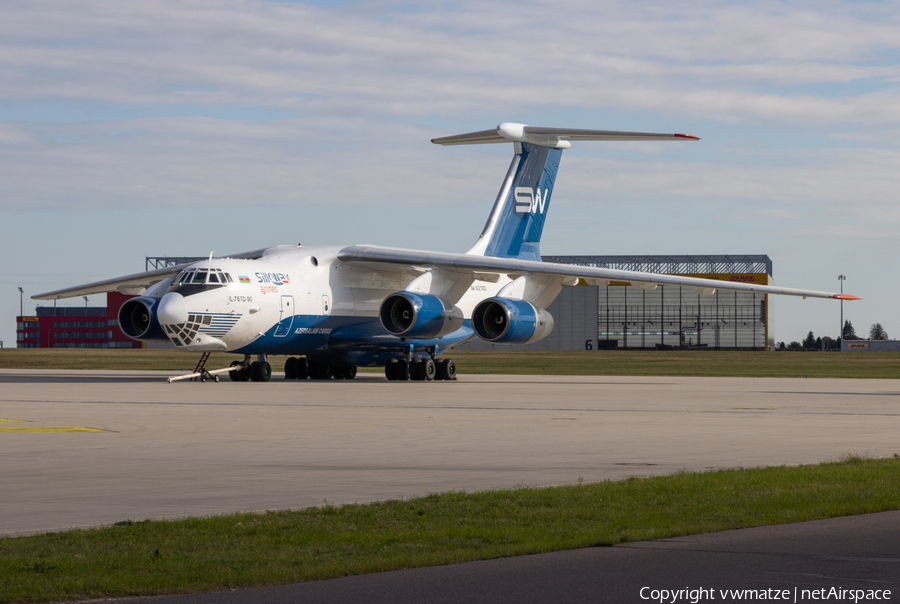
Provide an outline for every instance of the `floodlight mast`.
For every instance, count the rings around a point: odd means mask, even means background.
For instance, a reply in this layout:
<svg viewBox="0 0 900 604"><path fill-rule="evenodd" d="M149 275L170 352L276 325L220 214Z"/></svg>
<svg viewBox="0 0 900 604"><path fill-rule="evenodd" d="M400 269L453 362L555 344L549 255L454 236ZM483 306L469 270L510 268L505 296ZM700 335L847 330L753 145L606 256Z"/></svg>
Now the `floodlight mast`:
<svg viewBox="0 0 900 604"><path fill-rule="evenodd" d="M843 349L844 333L843 305L843 299L841 299L840 304L840 316L841 314L840 325L839 336L841 343ZM842 274L838 276L840 283L840 289L842 295L843 293L843 281L846 280L846 276Z"/></svg>

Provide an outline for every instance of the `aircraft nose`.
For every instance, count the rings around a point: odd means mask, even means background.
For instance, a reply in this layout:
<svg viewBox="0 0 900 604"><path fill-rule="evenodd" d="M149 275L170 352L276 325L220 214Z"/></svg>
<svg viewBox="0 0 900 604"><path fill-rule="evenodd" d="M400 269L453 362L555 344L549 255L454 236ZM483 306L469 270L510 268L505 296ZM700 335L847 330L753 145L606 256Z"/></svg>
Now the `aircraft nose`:
<svg viewBox="0 0 900 604"><path fill-rule="evenodd" d="M171 292L164 295L159 304L157 314L159 320L161 324L177 325L185 323L188 318L188 312L184 297L180 294L175 292Z"/></svg>

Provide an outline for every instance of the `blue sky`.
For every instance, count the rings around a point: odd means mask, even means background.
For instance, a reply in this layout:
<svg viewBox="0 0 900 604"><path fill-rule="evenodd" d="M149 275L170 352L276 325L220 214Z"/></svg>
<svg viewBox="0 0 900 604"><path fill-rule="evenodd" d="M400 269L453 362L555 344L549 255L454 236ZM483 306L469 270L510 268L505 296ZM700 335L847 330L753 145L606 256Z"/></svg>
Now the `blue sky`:
<svg viewBox="0 0 900 604"><path fill-rule="evenodd" d="M238 252L276 244L372 243L454 251L466 250L480 232L510 158L506 145L442 148L428 143L433 137L494 127L505 120L548 126L689 133L703 138L699 143L582 143L565 152L541 249L548 254L770 254L777 285L837 291L839 273L848 275L844 290L865 298L844 307L859 332L880 321L891 336L900 337L898 268L900 172L900 8L894 2L582 2L324 3L237 1L78 2L30 0L5 2L0 21L0 277L0 341L14 347L20 285L28 295L143 270L145 256ZM771 321L776 340L838 334L839 308L835 301L776 298Z"/></svg>

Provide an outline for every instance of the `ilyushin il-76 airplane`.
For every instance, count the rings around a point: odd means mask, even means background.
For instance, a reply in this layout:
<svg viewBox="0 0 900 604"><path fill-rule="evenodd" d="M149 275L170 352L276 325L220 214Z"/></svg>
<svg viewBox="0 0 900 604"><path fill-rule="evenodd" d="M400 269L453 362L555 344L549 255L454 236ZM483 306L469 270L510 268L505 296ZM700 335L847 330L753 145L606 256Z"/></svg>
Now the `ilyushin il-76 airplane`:
<svg viewBox="0 0 900 604"><path fill-rule="evenodd" d="M545 310L566 285L606 285L612 280L651 290L661 284L689 287L696 293L710 295L718 289L849 300L858 298L849 295L659 274L542 262L539 248L562 152L574 141L697 141L697 137L686 135L536 127L504 122L495 129L433 139L433 143L444 145L511 143L515 153L481 235L465 254L447 253L367 245L337 246L279 246L140 273L38 295L33 299L46 300L117 291L138 296L123 303L117 320L124 333L135 340L167 340L186 352L227 352L245 355L228 368L202 373L202 379L227 372L233 381L269 381L272 372L267 355L286 355L285 376L289 379L352 379L359 367L384 367L387 380L448 380L456 378L455 362L443 356L455 346L477 337L496 344L524 344L542 339L553 331L554 318Z"/></svg>

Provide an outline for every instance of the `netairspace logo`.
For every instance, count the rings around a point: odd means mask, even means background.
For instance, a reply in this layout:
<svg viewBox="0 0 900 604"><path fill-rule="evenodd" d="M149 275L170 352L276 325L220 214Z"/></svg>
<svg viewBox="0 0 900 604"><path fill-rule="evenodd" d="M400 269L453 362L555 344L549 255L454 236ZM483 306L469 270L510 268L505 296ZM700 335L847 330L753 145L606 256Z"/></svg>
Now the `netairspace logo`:
<svg viewBox="0 0 900 604"><path fill-rule="evenodd" d="M892 590L874 589L847 589L839 587L812 589L801 589L796 587L792 590L788 589L745 589L687 588L674 590L643 587L640 591L640 599L667 604L677 604L682 602L696 604L702 601L720 601L724 602L747 601L767 601L776 600L795 603L799 602L828 600L852 602L869 601L886 601L891 599Z"/></svg>

